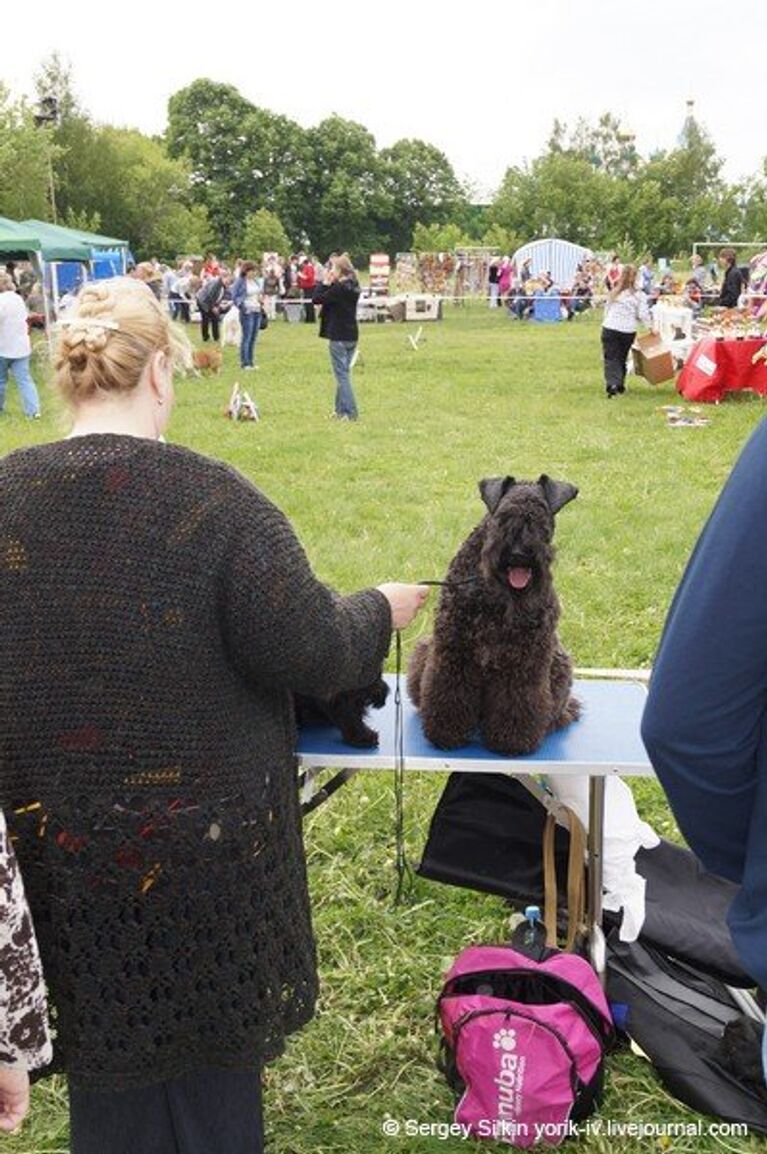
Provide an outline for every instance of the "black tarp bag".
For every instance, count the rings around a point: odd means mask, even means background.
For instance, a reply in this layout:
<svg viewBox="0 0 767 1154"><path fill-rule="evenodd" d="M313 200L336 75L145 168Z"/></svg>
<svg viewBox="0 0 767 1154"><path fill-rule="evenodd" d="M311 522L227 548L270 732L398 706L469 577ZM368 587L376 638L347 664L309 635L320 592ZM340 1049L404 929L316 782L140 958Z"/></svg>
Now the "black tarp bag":
<svg viewBox="0 0 767 1154"><path fill-rule="evenodd" d="M517 780L504 774L453 773L450 777L434 812L418 873L427 879L503 896L519 908L530 903L544 907L543 835L547 816L546 807ZM638 851L635 860L638 873L646 879L646 914L640 941L652 943L664 952L688 961L730 985L750 987L756 983L745 973L734 949L725 916L738 888L730 882L706 872L690 850L662 840L657 848ZM555 864L559 895L567 892L569 832L557 825L555 836ZM621 914L605 912L604 923L606 930L618 923ZM566 909L560 908L559 921L566 919Z"/></svg>
<svg viewBox="0 0 767 1154"><path fill-rule="evenodd" d="M699 1113L747 1125L750 1131L767 1134L767 1093L761 1068L761 1041L763 1026L744 1014L727 986L716 978L643 942L620 943L616 928L607 937L607 993L618 1029L627 1034L649 1058L666 1088L676 1098Z"/></svg>

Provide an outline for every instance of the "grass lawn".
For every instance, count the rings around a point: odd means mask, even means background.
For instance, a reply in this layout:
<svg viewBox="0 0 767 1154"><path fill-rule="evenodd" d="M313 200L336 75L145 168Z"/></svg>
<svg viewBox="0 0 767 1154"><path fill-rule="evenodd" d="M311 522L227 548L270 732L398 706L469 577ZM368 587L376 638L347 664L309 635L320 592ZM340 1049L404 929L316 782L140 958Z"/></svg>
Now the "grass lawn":
<svg viewBox="0 0 767 1154"><path fill-rule="evenodd" d="M653 387L629 376L627 395L607 403L601 379L599 317L587 315L570 324L536 327L479 307L448 308L444 322L424 327L426 341L414 352L406 340L412 326L364 326L354 384L362 419L356 425L330 421L333 389L327 348L311 326L274 322L258 341L259 371L238 377L236 349L227 348L221 376L181 381L169 439L226 460L250 477L289 515L319 576L343 592L387 580L439 579L458 546L483 513L476 481L498 473L536 479L541 472L578 484L580 495L558 517L556 582L563 609L560 633L578 666L650 666L666 611L689 552L740 448L763 413L762 400L746 395L706 408L707 428L668 428L660 406L678 402L672 383ZM270 1154L462 1152L489 1149L488 1144L432 1136L385 1138L384 1118L438 1125L452 1120L452 1096L434 1066L433 1006L445 965L466 943L505 940L509 914L500 900L417 880L405 906L393 909L393 798L391 773L361 775L306 821L306 840L324 992L317 1017L265 1076ZM647 1123L697 1120L667 1096L645 1060L624 1051L610 1060L602 1118ZM61 1081L53 1078L34 1091L33 1115L20 1136L2 1142L13 1153L66 1151L66 1093ZM41 348L36 367L46 413L39 423L24 420L12 385L0 427L0 452L59 436L63 428L47 385L47 363ZM758 1138L675 1137L671 1140L589 1136L578 1147L589 1152L650 1149L755 1151L764 1147ZM405 788L408 853L416 862L442 782L441 775L412 775ZM643 816L665 837L678 835L657 785L642 780L634 786ZM251 391L261 408L261 422L232 424L222 414L235 378ZM429 613L405 635L405 652L429 625Z"/></svg>

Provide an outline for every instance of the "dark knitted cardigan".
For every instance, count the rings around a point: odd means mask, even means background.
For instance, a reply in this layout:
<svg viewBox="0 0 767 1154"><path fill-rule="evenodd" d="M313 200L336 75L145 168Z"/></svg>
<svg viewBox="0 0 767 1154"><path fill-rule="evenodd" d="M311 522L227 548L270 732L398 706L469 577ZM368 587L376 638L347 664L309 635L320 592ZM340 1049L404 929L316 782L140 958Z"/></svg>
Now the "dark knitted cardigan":
<svg viewBox="0 0 767 1154"><path fill-rule="evenodd" d="M342 598L317 581L287 520L258 490L230 468L177 447L125 436L93 435L15 452L0 461L0 793L24 876L56 1019L54 1070L66 1070L76 1085L119 1088L167 1078L200 1066L253 1067L281 1052L285 1037L312 1017L317 985L297 790L292 690L325 695L373 680L387 652L392 624L387 599L374 589Z"/></svg>

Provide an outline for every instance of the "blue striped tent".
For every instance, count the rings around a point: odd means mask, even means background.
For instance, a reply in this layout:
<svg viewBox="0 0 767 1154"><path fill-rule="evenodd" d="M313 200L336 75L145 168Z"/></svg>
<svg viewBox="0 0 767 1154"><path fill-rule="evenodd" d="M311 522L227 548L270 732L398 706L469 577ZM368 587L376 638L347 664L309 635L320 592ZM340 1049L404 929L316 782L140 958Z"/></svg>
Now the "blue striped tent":
<svg viewBox="0 0 767 1154"><path fill-rule="evenodd" d="M530 259L533 275L549 271L556 286L566 290L571 286L579 263L592 257L592 251L582 246L556 238L547 238L530 242L516 251L513 258L516 268L520 268L525 259Z"/></svg>

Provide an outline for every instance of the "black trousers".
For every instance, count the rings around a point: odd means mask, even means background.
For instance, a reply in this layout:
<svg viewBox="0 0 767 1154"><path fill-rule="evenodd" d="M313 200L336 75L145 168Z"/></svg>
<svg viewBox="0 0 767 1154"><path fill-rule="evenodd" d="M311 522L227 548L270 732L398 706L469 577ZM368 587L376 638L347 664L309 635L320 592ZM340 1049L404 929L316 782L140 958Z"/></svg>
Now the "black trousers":
<svg viewBox="0 0 767 1154"><path fill-rule="evenodd" d="M603 355L605 387L609 395L625 391L626 362L628 354L636 336L635 332L627 333L603 327L601 333Z"/></svg>
<svg viewBox="0 0 767 1154"><path fill-rule="evenodd" d="M306 323L314 324L316 319L312 293L313 290L307 290L307 292L302 294L304 298L304 304L305 314L304 318Z"/></svg>
<svg viewBox="0 0 767 1154"><path fill-rule="evenodd" d="M209 338L209 331L215 343L219 341L220 333L218 308L211 311L200 309L202 341L207 342Z"/></svg>
<svg viewBox="0 0 767 1154"><path fill-rule="evenodd" d="M263 1134L260 1073L256 1071L234 1071L206 1068L164 1082L125 1091L95 1091L70 1088L70 1154L263 1154Z"/></svg>

